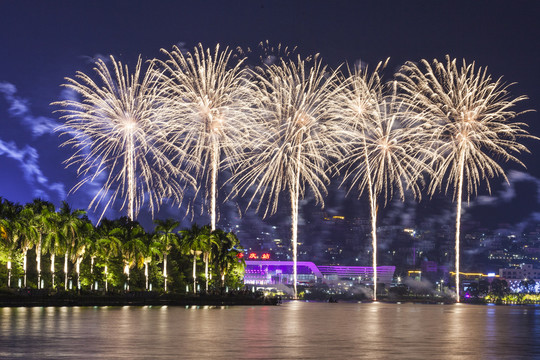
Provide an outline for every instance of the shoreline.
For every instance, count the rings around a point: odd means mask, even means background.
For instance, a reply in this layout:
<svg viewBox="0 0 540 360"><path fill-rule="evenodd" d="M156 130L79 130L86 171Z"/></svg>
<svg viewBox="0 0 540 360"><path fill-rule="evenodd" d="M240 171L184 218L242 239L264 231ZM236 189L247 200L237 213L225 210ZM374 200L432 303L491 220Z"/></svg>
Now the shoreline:
<svg viewBox="0 0 540 360"><path fill-rule="evenodd" d="M148 291L113 292L106 293L85 291L81 292L60 290L56 291L33 289L0 289L0 307L52 307L95 306L242 306L279 305L282 301L291 301L286 297L282 298L278 296L265 296L262 292L236 291L225 293L203 293L197 294L175 293L164 293ZM449 305L458 303L447 298L436 298L408 297L404 298L381 298L376 302L397 305L404 304ZM461 304L476 305L536 306L540 304L532 302L488 302L481 299L471 299L460 302ZM341 303L370 303L374 301L367 299L336 299ZM299 299L300 301L313 302L328 302L328 299L314 299Z"/></svg>
<svg viewBox="0 0 540 360"><path fill-rule="evenodd" d="M204 294L191 295L170 293L164 294L142 291L138 291L122 293L108 293L104 294L92 293L61 292L53 293L33 289L14 292L0 292L0 307L37 307L92 306L245 306L268 305L278 305L282 300L277 297L266 297L262 294L245 292L239 293L211 294Z"/></svg>

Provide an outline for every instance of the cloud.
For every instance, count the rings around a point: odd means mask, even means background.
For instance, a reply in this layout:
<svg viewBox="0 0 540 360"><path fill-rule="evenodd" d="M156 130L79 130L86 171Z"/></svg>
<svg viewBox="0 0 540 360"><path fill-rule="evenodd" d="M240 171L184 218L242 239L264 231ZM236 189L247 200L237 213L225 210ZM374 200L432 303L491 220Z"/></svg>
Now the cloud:
<svg viewBox="0 0 540 360"><path fill-rule="evenodd" d="M7 82L0 82L0 92L2 93L6 96L11 96L12 98L16 92L16 88L14 85Z"/></svg>
<svg viewBox="0 0 540 360"><path fill-rule="evenodd" d="M516 183L525 182L530 182L536 184L537 189L540 189L540 179L537 178L528 173L516 170L512 170L507 173L508 182L505 182L502 189L491 195L487 195L479 196L473 201L472 200L472 205L492 205L494 206L500 203L507 203L512 201L516 196L516 192L515 187ZM536 201L540 203L540 198ZM540 192L538 192L538 193L540 197Z"/></svg>
<svg viewBox="0 0 540 360"><path fill-rule="evenodd" d="M14 142L0 139L0 156L5 156L16 161L23 175L25 182L32 188L32 196L47 199L59 197L63 201L67 195L64 182L51 182L44 174L40 167L38 149L28 144L21 146ZM44 135L56 135L55 130L60 128L60 123L50 118L32 114L29 100L17 96L17 87L9 82L0 82L0 96L3 96L7 104L7 112L11 117L15 118L26 128L30 130L34 139ZM78 204L83 204L85 209L92 199L101 189L106 178L106 173L85 184L85 188L72 200ZM79 101L77 93L64 87L60 95L60 99ZM106 194L104 201L106 202L110 195ZM101 214L102 208L99 208L95 210ZM83 149L83 154L89 150Z"/></svg>
<svg viewBox="0 0 540 360"><path fill-rule="evenodd" d="M510 183L522 181L533 181L539 183L540 183L540 180L536 178L530 174L525 172L514 170L512 170L508 172L508 178Z"/></svg>
<svg viewBox="0 0 540 360"><path fill-rule="evenodd" d="M385 216L379 220L380 223L391 224L398 224L404 227L414 226L416 221L416 211L417 203L414 199L411 194L408 193L404 201L402 201L397 197L391 201L388 205ZM384 199L379 200L379 208L382 208L384 204Z"/></svg>
<svg viewBox="0 0 540 360"><path fill-rule="evenodd" d="M513 233L521 233L532 225L535 226L540 220L540 213L538 210L540 207L540 179L539 179L528 173L516 170L510 170L507 175L508 181L503 184L501 189L488 196L479 196L471 202L471 207L478 206L488 206L495 207L504 211L506 206L514 210L523 199L523 191L521 195L516 191L516 187L524 183L530 184L536 188L536 204L533 209L530 209L531 212L519 218L519 221L515 220L505 220L504 228L497 229L497 231L509 230ZM513 222L509 229L507 222Z"/></svg>
<svg viewBox="0 0 540 360"><path fill-rule="evenodd" d="M0 92L4 97L8 105L8 114L13 117L18 118L22 125L30 129L34 138L47 134L52 134L54 130L59 124L54 119L42 116L34 116L30 110L29 101L20 97L16 96L17 90L15 86L7 82L0 82Z"/></svg>
<svg viewBox="0 0 540 360"><path fill-rule="evenodd" d="M26 144L23 148L18 148L16 144L12 142L7 142L0 140L0 154L17 161L22 172L25 180L33 189L33 196L48 199L52 193L56 193L60 199L65 199L66 195L64 184L60 183L50 183L46 176L42 172L39 165L39 155L36 149Z"/></svg>
<svg viewBox="0 0 540 360"><path fill-rule="evenodd" d="M66 87L63 87L60 93L60 99L62 99L62 101L75 101L79 102L81 100L76 91Z"/></svg>
<svg viewBox="0 0 540 360"><path fill-rule="evenodd" d="M482 196L478 196L472 204L475 205L479 205L483 206L494 205L496 204L497 200L498 199L493 196L489 196L483 195Z"/></svg>

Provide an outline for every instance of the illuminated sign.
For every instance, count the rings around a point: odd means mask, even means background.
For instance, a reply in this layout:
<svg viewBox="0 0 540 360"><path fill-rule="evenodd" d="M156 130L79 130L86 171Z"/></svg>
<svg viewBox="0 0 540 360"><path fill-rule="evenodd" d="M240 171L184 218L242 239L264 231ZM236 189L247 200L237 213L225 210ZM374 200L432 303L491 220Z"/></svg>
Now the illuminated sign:
<svg viewBox="0 0 540 360"><path fill-rule="evenodd" d="M242 259L244 257L244 253L238 253L237 256L238 258Z"/></svg>
<svg viewBox="0 0 540 360"><path fill-rule="evenodd" d="M246 255L248 260L270 260L271 258L271 254L269 253L263 253L251 252Z"/></svg>

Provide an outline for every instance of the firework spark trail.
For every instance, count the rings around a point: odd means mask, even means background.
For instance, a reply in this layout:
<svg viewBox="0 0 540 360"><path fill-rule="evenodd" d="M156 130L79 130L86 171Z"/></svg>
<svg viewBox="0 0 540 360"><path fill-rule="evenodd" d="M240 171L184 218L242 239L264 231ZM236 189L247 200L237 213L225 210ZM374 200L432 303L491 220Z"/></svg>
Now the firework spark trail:
<svg viewBox="0 0 540 360"><path fill-rule="evenodd" d="M468 200L477 193L478 187L483 180L490 193L489 179L500 175L508 182L504 170L496 160L524 165L514 154L528 151L527 147L517 141L522 138L535 138L527 133L524 123L508 121L523 113L514 111L516 105L527 98L523 96L511 98L508 91L509 85L502 82L501 78L493 80L485 68L475 69L475 63L458 65L456 60L446 56L446 62L441 62L435 59L431 64L424 59L418 64L409 62L404 65L398 75L401 97L415 116L424 119L428 125L435 153L434 172L428 191L433 194L441 189L446 179L445 193L452 190L454 200L457 200L455 249L456 291L456 300L460 301L459 289L460 285L460 221L463 196L465 191Z"/></svg>
<svg viewBox="0 0 540 360"><path fill-rule="evenodd" d="M159 61L164 70L162 81L164 85L165 93L162 101L165 105L161 114L173 128L174 141L199 164L186 169L195 173L195 177L205 184L205 197L210 199L211 228L215 231L218 214L217 210L218 174L219 170L231 166L232 161L242 157L241 153L244 149L244 139L250 139L255 129L255 120L257 109L248 72L243 67L244 59L237 59L233 52L227 48L221 50L218 44L213 52L199 44L193 51L184 54L175 46L171 52L162 50L168 57L167 61Z"/></svg>
<svg viewBox="0 0 540 360"><path fill-rule="evenodd" d="M257 134L252 151L244 158L232 180L236 192L243 196L249 191L254 191L250 197L248 207L257 199L257 211L264 209L264 217L275 213L278 207L280 194L284 191L288 191L291 204L292 220L293 282L295 299L297 295L297 240L299 200L303 198L308 187L312 190L318 204L324 205L323 199L329 179L326 172L332 159L339 155L335 145L340 143L338 135L339 125L330 115L328 110L337 77L335 72L327 70L318 58L303 60L298 56L297 61L281 59L272 65L259 68L258 82L259 96L266 111L264 122L265 130Z"/></svg>
<svg viewBox="0 0 540 360"><path fill-rule="evenodd" d="M83 177L71 191L76 191L84 185L97 179L101 175L106 174L106 180L88 207L96 209L103 201L105 204L99 220L119 196L122 200L122 209L126 207L128 215L132 220L137 216L143 204L147 203L153 215L165 198L180 204L186 186L195 186L195 180L188 174L181 171L179 166L170 159L178 158L187 159L178 155L181 149L175 148L167 138L167 125L155 116L158 90L155 74L151 67L142 75L142 61L140 57L133 73L111 56L112 72L102 59L96 61L94 70L99 80L95 82L91 77L81 72L77 72L75 79L67 78L65 86L81 95L81 101L68 100L52 103L64 108L59 111L66 123L56 130L70 137L61 146L71 146L75 153L64 162L69 166L77 166L77 175Z"/></svg>
<svg viewBox="0 0 540 360"><path fill-rule="evenodd" d="M238 49L240 53L245 54L249 58L257 59L259 63L268 66L280 61L280 59L288 59L293 57L293 54L296 54L297 48L296 46L292 47L286 46L280 43L276 45L272 45L267 39L266 41L261 41L256 48L252 49L248 47L245 51L239 47Z"/></svg>
<svg viewBox="0 0 540 360"><path fill-rule="evenodd" d="M366 70L349 70L349 76L343 79L334 104L336 108L332 109L342 121L344 128L348 133L343 136L345 146L343 158L335 165L339 169L345 169L343 183L348 183L349 191L357 188L360 197L366 189L369 196L372 232L373 264L373 280L374 288L373 299L376 300L377 288L377 234L376 230L378 202L379 195L384 195L384 205L397 193L403 201L406 189L410 189L414 196L420 196L420 185L423 181L422 173L429 170L425 161L428 157L430 151L423 146L423 132L418 122L408 119L402 112L403 105L396 99L396 89L395 82L390 87L382 82L378 72L386 65L380 63L372 74ZM388 95L388 86L392 91Z"/></svg>

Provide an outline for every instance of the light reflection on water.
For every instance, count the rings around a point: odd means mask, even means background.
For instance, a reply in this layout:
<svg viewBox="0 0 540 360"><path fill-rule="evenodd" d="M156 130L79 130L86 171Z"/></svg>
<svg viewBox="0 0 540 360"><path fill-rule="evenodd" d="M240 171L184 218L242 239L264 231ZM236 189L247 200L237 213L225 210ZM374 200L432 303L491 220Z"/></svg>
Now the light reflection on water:
<svg viewBox="0 0 540 360"><path fill-rule="evenodd" d="M286 302L280 306L234 307L96 307L0 308L0 359L73 359L160 359L171 358L194 359L330 359L334 358L349 359L357 358L376 359L518 359L540 358L540 308L500 306L393 304L375 303L334 303Z"/></svg>

